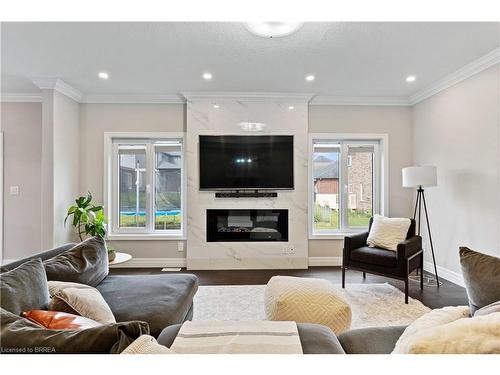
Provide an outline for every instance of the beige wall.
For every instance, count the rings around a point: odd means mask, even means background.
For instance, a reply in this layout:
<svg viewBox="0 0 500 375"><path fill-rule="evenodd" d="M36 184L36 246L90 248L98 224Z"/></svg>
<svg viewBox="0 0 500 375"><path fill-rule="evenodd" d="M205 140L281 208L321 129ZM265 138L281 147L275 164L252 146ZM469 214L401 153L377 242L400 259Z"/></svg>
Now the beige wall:
<svg viewBox="0 0 500 375"><path fill-rule="evenodd" d="M309 133L382 133L389 135L389 216L409 217L412 213L413 191L402 187L401 169L406 166L412 165L412 131L411 108L403 106L309 106ZM330 257L341 257L343 240L309 240L309 257L316 257L325 256Z"/></svg>
<svg viewBox="0 0 500 375"><path fill-rule="evenodd" d="M80 109L80 193L91 191L97 203L103 203L103 157L104 132L183 132L185 128L185 105L181 104L81 104ZM177 252L177 241L152 241L114 241L110 242L117 250L131 253L135 258L166 258L185 257L185 252Z"/></svg>
<svg viewBox="0 0 500 375"><path fill-rule="evenodd" d="M4 259L15 259L30 255L41 250L41 194L40 187L41 167L42 107L40 103L1 103L1 127L4 134L4 249L3 253ZM19 195L9 195L9 186L19 186L20 191Z"/></svg>
<svg viewBox="0 0 500 375"><path fill-rule="evenodd" d="M413 111L414 143L414 158L416 163L422 165L436 165L438 172L438 186L426 189L426 196L428 205L437 264L460 275L458 247L463 245L500 257L500 126L499 119L500 97L499 92L500 82L499 65L490 68L414 106ZM431 260L427 238L424 239L424 246L427 260Z"/></svg>

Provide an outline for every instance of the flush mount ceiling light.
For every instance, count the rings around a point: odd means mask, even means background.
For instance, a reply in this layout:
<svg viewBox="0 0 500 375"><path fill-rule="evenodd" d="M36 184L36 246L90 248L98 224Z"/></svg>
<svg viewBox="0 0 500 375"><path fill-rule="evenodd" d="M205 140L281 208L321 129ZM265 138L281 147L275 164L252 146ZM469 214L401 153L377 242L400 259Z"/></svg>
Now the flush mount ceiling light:
<svg viewBox="0 0 500 375"><path fill-rule="evenodd" d="M213 104L213 108L216 109L220 108L221 107L217 104Z"/></svg>
<svg viewBox="0 0 500 375"><path fill-rule="evenodd" d="M106 72L99 72L98 75L99 78L103 80L105 80L109 79L109 74Z"/></svg>
<svg viewBox="0 0 500 375"><path fill-rule="evenodd" d="M253 122L242 122L238 124L243 131L256 132L261 131L267 126L263 123Z"/></svg>
<svg viewBox="0 0 500 375"><path fill-rule="evenodd" d="M213 76L212 75L212 74L208 72L204 72L206 73L203 73L203 79L207 80L211 80Z"/></svg>
<svg viewBox="0 0 500 375"><path fill-rule="evenodd" d="M293 106L289 106L288 108L289 110L293 110L296 108Z"/></svg>
<svg viewBox="0 0 500 375"><path fill-rule="evenodd" d="M298 22L249 22L245 23L245 27L252 33L258 36L270 38L283 37L291 34L297 31L303 24Z"/></svg>
<svg viewBox="0 0 500 375"><path fill-rule="evenodd" d="M307 75L305 78L306 81L311 82L315 80L315 76L313 75Z"/></svg>
<svg viewBox="0 0 500 375"><path fill-rule="evenodd" d="M410 83L415 81L416 79L416 77L412 75L411 75L406 78L406 82Z"/></svg>

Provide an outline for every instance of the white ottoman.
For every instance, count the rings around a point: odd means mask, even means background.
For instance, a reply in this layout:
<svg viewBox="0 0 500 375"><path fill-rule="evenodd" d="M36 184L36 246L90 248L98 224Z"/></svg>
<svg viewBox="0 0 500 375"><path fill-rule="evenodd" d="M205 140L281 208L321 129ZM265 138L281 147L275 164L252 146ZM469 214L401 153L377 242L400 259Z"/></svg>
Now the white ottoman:
<svg viewBox="0 0 500 375"><path fill-rule="evenodd" d="M277 321L294 321L300 323L315 323L324 325L330 327L332 331L338 334L350 328L352 316L351 309L348 303L336 294L332 285L329 281L322 279L293 277L285 276L275 276L271 278L266 287L265 294L265 310L267 319Z"/></svg>

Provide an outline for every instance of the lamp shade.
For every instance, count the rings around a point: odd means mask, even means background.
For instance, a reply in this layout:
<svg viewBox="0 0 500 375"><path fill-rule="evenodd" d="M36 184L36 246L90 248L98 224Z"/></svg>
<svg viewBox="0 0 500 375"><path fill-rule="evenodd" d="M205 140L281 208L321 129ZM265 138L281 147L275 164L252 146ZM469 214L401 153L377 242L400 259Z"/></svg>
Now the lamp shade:
<svg viewBox="0 0 500 375"><path fill-rule="evenodd" d="M437 170L435 166L414 166L412 167L407 167L402 169L402 173L403 187L429 187L437 185Z"/></svg>

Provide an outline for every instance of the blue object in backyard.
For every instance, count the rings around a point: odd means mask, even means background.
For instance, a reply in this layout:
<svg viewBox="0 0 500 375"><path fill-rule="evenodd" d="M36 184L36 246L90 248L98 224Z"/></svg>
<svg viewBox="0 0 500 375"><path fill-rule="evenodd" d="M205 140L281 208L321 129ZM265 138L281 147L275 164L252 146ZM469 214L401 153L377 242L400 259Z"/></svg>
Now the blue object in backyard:
<svg viewBox="0 0 500 375"><path fill-rule="evenodd" d="M155 215L158 216L172 216L179 215L181 211L179 210L170 210L166 211L156 211ZM120 215L129 216L136 216L136 213L135 211L120 211ZM145 212L141 211L137 213L138 216L145 216Z"/></svg>

